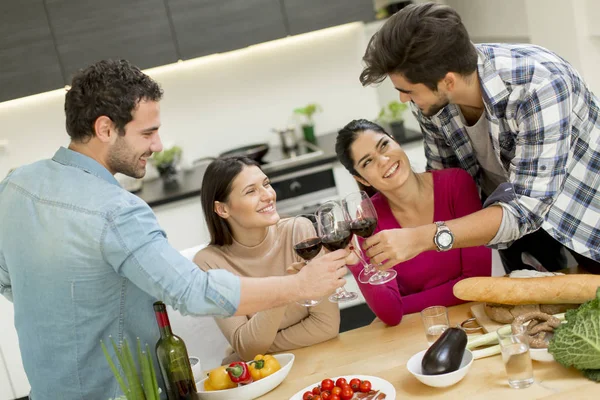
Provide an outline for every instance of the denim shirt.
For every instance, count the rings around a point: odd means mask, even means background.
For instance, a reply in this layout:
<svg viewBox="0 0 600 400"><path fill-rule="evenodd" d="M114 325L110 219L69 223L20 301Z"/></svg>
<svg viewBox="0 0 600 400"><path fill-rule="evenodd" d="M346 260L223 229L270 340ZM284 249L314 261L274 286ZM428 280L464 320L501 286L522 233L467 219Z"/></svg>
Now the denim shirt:
<svg viewBox="0 0 600 400"><path fill-rule="evenodd" d="M122 189L110 172L93 159L65 148L59 148L52 160L44 160L15 170L0 183L0 293L14 303L15 323L25 370L32 388L30 396L33 400L56 399L106 399L120 395L120 390L101 349L100 340L108 344L111 336L117 341L125 339L134 347L139 336L143 347L147 343L153 353L159 334L152 305L158 298L185 314L200 315L231 316L238 307L240 299L240 279L224 270L204 272L170 246L150 207L138 197Z"/></svg>

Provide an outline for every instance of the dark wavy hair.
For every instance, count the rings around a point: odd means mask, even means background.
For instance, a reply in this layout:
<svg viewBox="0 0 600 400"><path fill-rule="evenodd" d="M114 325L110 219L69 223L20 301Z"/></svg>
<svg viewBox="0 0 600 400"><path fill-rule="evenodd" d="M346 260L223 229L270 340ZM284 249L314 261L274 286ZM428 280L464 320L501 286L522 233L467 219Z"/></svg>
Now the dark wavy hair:
<svg viewBox="0 0 600 400"><path fill-rule="evenodd" d="M132 113L141 100L159 101L162 97L163 92L158 84L138 68L125 60L102 60L80 71L73 77L71 86L65 97L66 130L73 141L82 142L88 141L95 135L94 126L96 119L101 116L106 116L112 120L121 136L125 133L124 128L133 118Z"/></svg>
<svg viewBox="0 0 600 400"><path fill-rule="evenodd" d="M392 136L379 125L366 119L358 119L350 122L339 131L337 136L335 148L338 159L348 172L354 176L362 178L361 176L354 167L355 162L352 157L351 150L351 146L359 135L364 131L369 130L389 136L391 140L395 140ZM374 195L378 191L371 186L366 186L359 182L357 182L360 189L364 191L370 196Z"/></svg>
<svg viewBox="0 0 600 400"><path fill-rule="evenodd" d="M431 3L423 4L411 4L389 18L380 30L374 34L369 43L363 59L366 66L360 75L360 82L365 86L383 81L390 73L400 73L413 84L421 83L436 92L438 82L450 71L466 76L475 71L477 67L477 52L458 13L452 7Z"/></svg>
<svg viewBox="0 0 600 400"><path fill-rule="evenodd" d="M209 164L204 174L200 196L204 215L211 238L210 244L219 246L230 245L233 243L231 230L227 222L214 211L214 205L216 201L223 202L227 201L231 192L233 181L246 166L260 166L257 162L249 158L241 156L231 156L218 158Z"/></svg>

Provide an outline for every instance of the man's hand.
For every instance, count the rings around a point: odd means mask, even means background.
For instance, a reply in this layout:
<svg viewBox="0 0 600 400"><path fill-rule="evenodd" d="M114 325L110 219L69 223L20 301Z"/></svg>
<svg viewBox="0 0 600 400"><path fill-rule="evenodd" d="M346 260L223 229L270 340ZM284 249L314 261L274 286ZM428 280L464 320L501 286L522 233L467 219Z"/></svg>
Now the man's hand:
<svg viewBox="0 0 600 400"><path fill-rule="evenodd" d="M301 299L309 299L322 297L333 292L339 287L343 286L346 282L344 278L347 272L345 266L346 258L349 254L349 250L338 250L314 259L302 268L300 270L295 277L298 279L298 292Z"/></svg>
<svg viewBox="0 0 600 400"><path fill-rule="evenodd" d="M411 259L427 249L423 247L423 233L421 227L417 228L409 228L393 229L381 231L365 240L363 243L363 248L370 259L372 264L381 270L388 269L400 263Z"/></svg>

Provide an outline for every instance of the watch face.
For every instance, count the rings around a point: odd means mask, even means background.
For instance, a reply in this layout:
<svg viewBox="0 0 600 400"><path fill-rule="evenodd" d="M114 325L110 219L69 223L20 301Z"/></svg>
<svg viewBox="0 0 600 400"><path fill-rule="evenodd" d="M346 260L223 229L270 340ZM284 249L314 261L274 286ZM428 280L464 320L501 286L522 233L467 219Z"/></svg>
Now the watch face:
<svg viewBox="0 0 600 400"><path fill-rule="evenodd" d="M438 243L440 247L445 248L451 245L452 243L452 236L450 233L446 232L442 232L438 237Z"/></svg>

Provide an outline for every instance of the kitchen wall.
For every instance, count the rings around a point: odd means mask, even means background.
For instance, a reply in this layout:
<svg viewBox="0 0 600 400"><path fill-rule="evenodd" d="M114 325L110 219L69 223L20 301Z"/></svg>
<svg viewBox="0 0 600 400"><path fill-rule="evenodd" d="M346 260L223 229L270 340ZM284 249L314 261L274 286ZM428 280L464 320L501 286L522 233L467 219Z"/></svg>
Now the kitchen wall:
<svg viewBox="0 0 600 400"><path fill-rule="evenodd" d="M277 144L278 137L269 130L293 123L292 110L311 102L320 103L324 111L315 117L317 134L335 131L353 118L374 118L380 109L376 88L362 88L358 80L361 69L361 59L366 44L365 27L362 23L354 23L257 45L241 50L210 56L152 69L145 71L162 85L165 95L161 105L162 126L161 135L165 144L174 143L182 146L188 160L218 153L241 145L266 141ZM4 176L9 169L52 155L57 147L69 143L64 127L64 90L60 90L0 104L0 124L3 128L0 138L8 140L8 146L0 156L0 176Z"/></svg>

